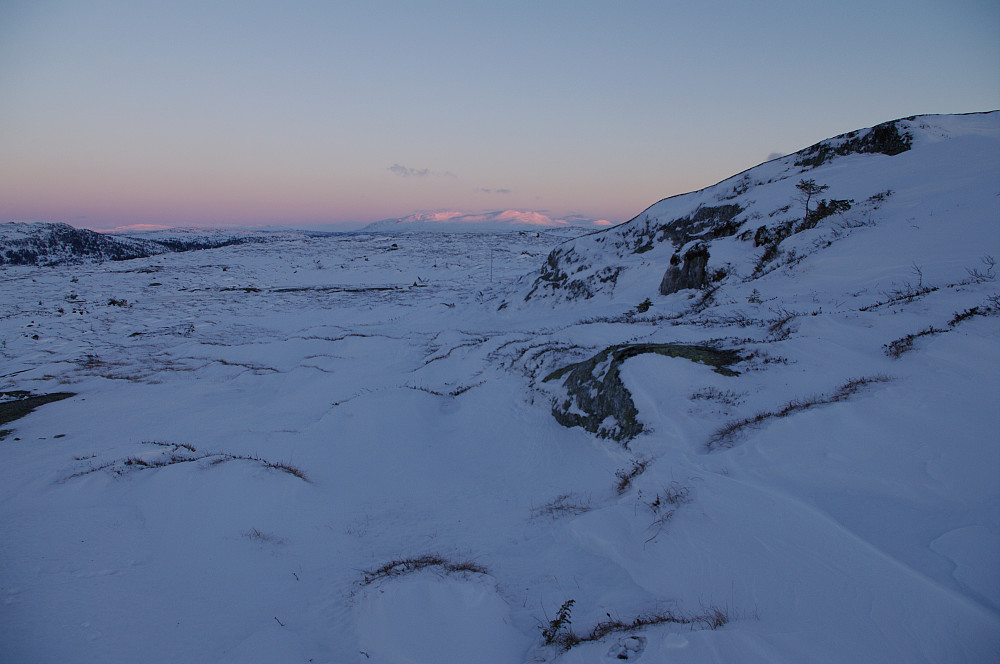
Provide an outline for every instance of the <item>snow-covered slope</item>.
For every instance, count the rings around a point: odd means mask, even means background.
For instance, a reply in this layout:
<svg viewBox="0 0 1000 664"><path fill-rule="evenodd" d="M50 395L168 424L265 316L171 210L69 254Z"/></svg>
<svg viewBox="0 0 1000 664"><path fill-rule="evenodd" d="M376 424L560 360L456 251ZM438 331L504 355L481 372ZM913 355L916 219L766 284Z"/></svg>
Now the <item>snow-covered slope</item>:
<svg viewBox="0 0 1000 664"><path fill-rule="evenodd" d="M0 648L6 661L403 662L988 662L1000 658L1000 411L1000 338L998 114L914 118L894 124L911 149L892 155L862 150L867 131L770 163L703 191L663 201L624 227L564 242L548 233L304 236L112 263L0 269L0 392ZM794 185L805 179L828 187L818 198L852 202L850 209L810 219ZM707 275L701 288L659 289L676 252L678 279Z"/></svg>
<svg viewBox="0 0 1000 664"><path fill-rule="evenodd" d="M657 295L665 274L673 264L682 274L708 260L694 286L732 282L734 277L747 282L792 263L859 228L874 225L904 214L917 218L923 200L939 208L942 200L960 200L966 208L974 204L979 215L996 212L995 201L1000 112L953 116L917 116L842 135L756 167L703 190L664 199L627 222L556 248L536 275L522 299L587 299L620 291L620 284L642 283L632 294ZM824 189L810 198L808 214L800 185L804 180ZM995 225L980 223L981 231L995 232Z"/></svg>

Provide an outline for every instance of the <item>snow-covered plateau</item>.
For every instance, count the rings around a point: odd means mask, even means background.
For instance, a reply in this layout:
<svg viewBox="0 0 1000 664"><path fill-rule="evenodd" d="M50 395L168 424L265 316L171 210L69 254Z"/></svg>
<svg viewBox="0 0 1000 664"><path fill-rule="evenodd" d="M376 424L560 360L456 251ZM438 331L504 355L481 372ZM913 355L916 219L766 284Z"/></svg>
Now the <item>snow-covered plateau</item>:
<svg viewBox="0 0 1000 664"><path fill-rule="evenodd" d="M130 259L101 243L85 261L47 238L45 226L0 225L0 248L47 246L48 264L0 266L0 661L11 662L593 663L1000 662L1000 134L1000 112L953 116L918 116L843 135L746 171L708 189L662 200L629 222L579 237L580 229L487 233L275 234L199 249L197 231L181 232L182 252L160 236L106 236L151 255Z"/></svg>

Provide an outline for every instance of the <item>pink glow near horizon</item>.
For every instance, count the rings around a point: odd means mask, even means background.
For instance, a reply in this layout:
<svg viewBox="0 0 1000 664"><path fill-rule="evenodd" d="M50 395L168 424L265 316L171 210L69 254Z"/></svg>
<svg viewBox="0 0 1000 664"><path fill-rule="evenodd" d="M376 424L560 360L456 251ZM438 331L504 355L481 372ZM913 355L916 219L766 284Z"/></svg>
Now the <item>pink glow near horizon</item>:
<svg viewBox="0 0 1000 664"><path fill-rule="evenodd" d="M716 10L710 4L643 3L627 6L551 2L504 5L503 12L484 3L396 4L387 12L362 4L260 2L240 9L238 22L227 6L210 2L130 3L117 0L29 2L13 0L0 6L0 221L59 220L83 227L361 224L427 210L461 210L463 214L516 210L555 219L576 215L615 223L629 219L663 197L708 186L780 152L788 153L833 135L915 113L980 111L1000 107L995 64L1000 58L1000 6L975 0L936 3L895 0L847 0L834 6L788 0ZM805 94L819 85L830 94Z"/></svg>

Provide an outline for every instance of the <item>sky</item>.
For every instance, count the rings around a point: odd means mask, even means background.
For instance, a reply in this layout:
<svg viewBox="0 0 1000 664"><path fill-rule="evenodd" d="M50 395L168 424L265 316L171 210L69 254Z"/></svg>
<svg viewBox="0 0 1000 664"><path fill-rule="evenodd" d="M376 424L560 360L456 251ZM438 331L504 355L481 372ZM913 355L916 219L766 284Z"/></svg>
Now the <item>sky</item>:
<svg viewBox="0 0 1000 664"><path fill-rule="evenodd" d="M833 135L915 114L976 112L1000 108L1000 4L992 0L873 0L833 2L595 1L410 2L268 1L0 0L0 221L57 221L97 230L130 226L295 226L342 224L344 228L421 211L533 210L557 219L572 215L621 222L662 198L708 186L781 153L790 153Z"/></svg>

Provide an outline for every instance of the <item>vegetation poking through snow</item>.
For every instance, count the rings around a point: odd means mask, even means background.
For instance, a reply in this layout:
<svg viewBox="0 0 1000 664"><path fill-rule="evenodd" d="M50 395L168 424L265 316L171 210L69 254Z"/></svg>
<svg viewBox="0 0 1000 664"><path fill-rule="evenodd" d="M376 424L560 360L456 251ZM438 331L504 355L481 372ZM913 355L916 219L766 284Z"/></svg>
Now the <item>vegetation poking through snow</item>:
<svg viewBox="0 0 1000 664"><path fill-rule="evenodd" d="M580 644L599 641L612 634L635 632L651 626L670 624L684 626L694 630L706 629L713 630L721 628L730 622L729 611L713 606L706 609L701 614L689 614L671 610L659 610L640 614L630 619L614 618L607 612L607 620L600 621L584 634L579 634L572 629L572 610L576 600L570 599L563 603L557 613L556 617L541 628L543 644L556 646L565 652Z"/></svg>
<svg viewBox="0 0 1000 664"><path fill-rule="evenodd" d="M631 486L635 478L642 474L653 460L649 458L640 458L632 461L631 467L618 469L615 473L617 480L615 488L617 493L621 495L627 492Z"/></svg>
<svg viewBox="0 0 1000 664"><path fill-rule="evenodd" d="M927 329L914 333L908 334L889 343L883 346L885 354L893 359L897 359L905 353L913 349L915 340L920 337L945 333L949 330L935 328L930 325Z"/></svg>
<svg viewBox="0 0 1000 664"><path fill-rule="evenodd" d="M592 508L590 498L582 499L570 493L563 493L544 505L537 507L532 507L531 512L532 518L546 517L555 519L567 516L572 516L589 512Z"/></svg>
<svg viewBox="0 0 1000 664"><path fill-rule="evenodd" d="M777 411L761 411L751 416L729 422L714 432L710 438L707 445L709 451L729 448L733 446L738 435L745 429L758 426L770 419L787 417L792 414L817 406L840 402L846 400L866 386L876 383L888 382L890 378L883 375L866 376L849 380L832 393L820 395L814 395L798 399L794 399Z"/></svg>
<svg viewBox="0 0 1000 664"><path fill-rule="evenodd" d="M572 608L575 603L575 599L568 599L560 607L555 618L549 621L547 625L542 628L542 636L544 645L563 645L563 640L572 634L570 627L572 622L571 614Z"/></svg>
<svg viewBox="0 0 1000 664"><path fill-rule="evenodd" d="M959 312L955 312L951 320L947 322L948 329L936 328L931 324L927 329L905 335L883 346L884 354L896 360L905 353L913 349L915 340L921 337L942 334L950 332L959 324L974 317L996 315L1000 308L986 304L971 307Z"/></svg>
<svg viewBox="0 0 1000 664"><path fill-rule="evenodd" d="M453 561L437 554L427 554L418 557L392 560L374 569L363 571L359 585L367 586L381 580L393 578L430 568L446 574L457 574L468 573L484 575L489 574L488 569L472 560Z"/></svg>
<svg viewBox="0 0 1000 664"><path fill-rule="evenodd" d="M272 544L284 544L285 540L282 538L263 531L257 528L253 528L244 532L243 536L251 540Z"/></svg>
<svg viewBox="0 0 1000 664"><path fill-rule="evenodd" d="M693 499L691 495L691 488L673 480L669 485L655 494L653 499L644 501L645 506L652 512L654 518L648 529L653 533L646 541L646 543L654 541L662 532L681 506L691 503Z"/></svg>
<svg viewBox="0 0 1000 664"><path fill-rule="evenodd" d="M744 402L741 394L730 390L721 390L712 386L698 390L690 395L690 400L711 400L731 406L737 406Z"/></svg>
<svg viewBox="0 0 1000 664"><path fill-rule="evenodd" d="M170 443L159 441L142 441L146 445L153 445L166 449L157 456L136 455L105 462L91 463L85 468L71 474L65 479L71 479L104 470L118 477L123 476L137 470L156 469L174 465L204 461L208 465L212 466L231 461L249 461L266 468L280 471L309 483L308 478L302 470L286 462L277 462L268 460L256 455L245 455L222 452L198 452L194 446L184 443Z"/></svg>
<svg viewBox="0 0 1000 664"><path fill-rule="evenodd" d="M476 387L483 385L486 381L482 381L472 384L459 386L454 389L445 392L424 386L420 386L406 385L405 387L413 390L422 391L436 396L447 397L456 397Z"/></svg>

